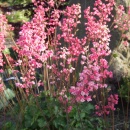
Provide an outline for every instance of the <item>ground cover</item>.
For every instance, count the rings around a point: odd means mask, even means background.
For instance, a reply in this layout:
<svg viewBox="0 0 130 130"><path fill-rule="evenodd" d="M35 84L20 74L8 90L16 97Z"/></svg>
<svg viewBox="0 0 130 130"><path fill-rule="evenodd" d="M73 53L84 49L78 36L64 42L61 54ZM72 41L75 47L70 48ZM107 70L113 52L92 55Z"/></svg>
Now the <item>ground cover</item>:
<svg viewBox="0 0 130 130"><path fill-rule="evenodd" d="M9 24L5 15L1 13L0 18L0 72L1 76L0 81L0 105L1 113L0 122L2 130L58 130L129 130L130 117L129 112L130 111L129 104L130 92L129 85L130 83L129 78L123 78L121 82L117 82L114 86L110 84L108 79L112 79L113 77L112 71L109 70L109 64L106 59L111 53L110 45L111 37L111 31L114 30L119 31L120 41L125 47L129 47L129 41L126 34L129 30L130 24L130 9L126 10L123 5L117 6L114 0L95 0L93 7L88 7L84 10L85 26L85 35L81 38L77 37L77 32L80 31L79 25L81 16L81 8L80 4L74 4L68 7L68 3L64 0L57 0L37 1L33 0L34 14L33 18L29 21L23 24L17 40L14 40L14 36L12 35L13 27ZM13 43L12 48L6 48L5 43L7 37L10 37ZM111 55L116 58L118 55Z"/></svg>

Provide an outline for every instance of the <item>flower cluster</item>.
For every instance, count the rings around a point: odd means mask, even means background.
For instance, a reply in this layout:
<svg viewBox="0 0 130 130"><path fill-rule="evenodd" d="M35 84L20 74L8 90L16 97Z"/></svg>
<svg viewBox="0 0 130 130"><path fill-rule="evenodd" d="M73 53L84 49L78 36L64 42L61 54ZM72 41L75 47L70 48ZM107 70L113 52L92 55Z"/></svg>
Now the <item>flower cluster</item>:
<svg viewBox="0 0 130 130"><path fill-rule="evenodd" d="M20 37L17 42L17 47L18 45L19 50L17 50L20 60L20 64L17 61L16 65L19 65L22 67L22 78L21 76L22 83L17 83L16 85L23 88L28 88L35 84L34 79L35 81L35 69L40 68L42 68L43 64L47 62L47 59L51 58L53 55L53 49L50 43L54 41L51 36L52 35L53 35L56 29L59 19L60 15L60 11L52 7L52 2L51 4L49 0L48 3L50 6L50 3L52 8L46 7L44 7L46 3L47 2L34 1L35 6L36 4L35 14L31 22L28 22L24 24L21 31L20 32Z"/></svg>
<svg viewBox="0 0 130 130"><path fill-rule="evenodd" d="M116 94L112 95L111 94L108 98L108 104L103 106L101 104L97 105L95 105L96 113L98 116L105 115L107 115L111 112L109 111L114 111L115 109L115 105L118 104L118 95Z"/></svg>
<svg viewBox="0 0 130 130"><path fill-rule="evenodd" d="M67 84L65 85L68 89L70 87L71 77L73 77L73 73L74 75L76 65L81 54L82 53L84 52L84 46L86 42L86 38L80 39L76 36L77 28L78 24L80 24L80 22L79 20L81 16L81 8L79 4L75 5L74 3L71 7L67 6L67 8L63 11L61 11L62 15L64 16L58 24L54 24L58 26L58 28L56 32L58 33L57 36L52 38L51 41L51 48L54 48L53 53L54 51L54 56L53 54L52 59L51 64L48 64L48 66L49 70L54 74L50 74L49 77L51 77L53 79L53 83L57 86L64 86L64 84ZM63 83L63 79L65 79L65 80ZM55 81L57 82L54 82Z"/></svg>
<svg viewBox="0 0 130 130"><path fill-rule="evenodd" d="M127 32L129 31L130 25L130 9L129 7L128 12L125 12L124 6L123 5L119 5L116 9L116 16L114 20L114 25L115 23L114 28L116 29L117 28L121 33L122 40L124 40L123 43L126 47L129 46L128 39L129 35L128 37Z"/></svg>
<svg viewBox="0 0 130 130"><path fill-rule="evenodd" d="M96 0L94 4L93 13L89 6L84 12L84 17L86 20L85 26L86 34L87 35L80 39L76 34L79 23L80 25L81 12L81 8L80 4L74 4L69 7L68 5L65 10L59 10L58 7L63 4L65 0L48 0L44 1L40 0L33 0L34 4L36 8L34 17L31 21L24 24L21 29L19 38L14 49L18 54L18 59L14 66L18 66L21 77L20 78L20 82L16 82L16 86L20 88L24 88L28 95L30 90L34 87L39 87L41 84L44 88L44 91L48 90L57 96L58 95L59 99L64 106L66 106L65 110L69 113L73 107L67 104L75 103L75 101L79 102L92 101L95 93L99 93L94 97L102 101L97 103L95 109L97 110L96 114L100 116L104 114L109 114L109 110L115 110L114 105L117 104L118 99L118 95L111 95L108 99L108 105L106 105L104 90L107 89L107 85L105 81L108 77L112 78L112 72L108 71L109 66L107 61L105 58L110 55L111 51L109 47L110 37L111 37L109 28L107 24L109 23L112 16L113 18L112 12L114 5L114 0L106 0L103 3L102 0ZM4 33L0 33L1 48L1 52L4 48ZM74 99L67 97L68 91L72 94L71 95ZM3 62L1 59L0 64L3 67ZM10 63L12 62L10 58ZM3 25L0 26L4 27ZM2 54L1 57L2 60Z"/></svg>
<svg viewBox="0 0 130 130"><path fill-rule="evenodd" d="M76 101L81 102L87 101L91 101L92 99L91 95L92 97L94 91L101 90L102 90L108 87L107 86L104 81L109 77L111 78L112 76L112 72L108 71L108 63L105 58L107 56L111 53L111 51L109 47L110 37L110 31L107 24L110 20L110 18L108 17L112 16L111 12L112 12L114 4L114 2L113 0L109 1L106 1L106 4L104 3L100 0L96 0L95 4L94 5L93 12L90 12L90 7L89 7L84 11L85 15L86 20L87 18L87 23L85 23L86 27L86 30L87 38L90 42L92 45L92 47L90 49L90 53L88 56L88 58L86 58L87 56L83 54L82 57L84 63L83 70L79 75L79 81L76 86L72 86L70 90L71 94L75 95Z"/></svg>
<svg viewBox="0 0 130 130"><path fill-rule="evenodd" d="M3 54L2 53L5 48L5 44L3 43L5 43L5 39L8 34L9 30L10 31L14 29L9 25L5 15L4 15L0 13L0 68L2 68L4 63L3 62ZM1 72L4 70L0 69L0 73Z"/></svg>
<svg viewBox="0 0 130 130"><path fill-rule="evenodd" d="M3 57L3 52L5 49L6 48L5 43L5 39L7 36L9 31L13 30L14 29L10 26L12 25L9 25L5 15L4 15L0 13L0 72L1 74L4 70L3 69L4 64ZM4 85L1 78L0 79L0 92L3 92L4 88Z"/></svg>
<svg viewBox="0 0 130 130"><path fill-rule="evenodd" d="M109 55L111 51L110 52L109 46L110 36L110 32L106 24L106 21L108 21L108 17L110 13L109 11L106 11L104 15L107 17L102 20L102 16L101 19L97 20L96 17L98 15L100 19L100 14L95 13L95 11L100 11L101 8L100 6L100 9L96 8L97 6L97 2L99 2L99 0L95 2L95 5L94 12L91 13L90 11L90 7L89 7L84 11L85 15L85 17L87 20L86 27L87 25L86 30L87 37L90 41L91 40L93 47L90 48L91 53L89 55L86 62L86 66L84 65L82 73L80 73L80 80L77 84L77 87L72 87L70 91L72 92L70 93L75 93L75 95L79 95L82 97L80 97L82 101L89 100L90 100L89 93L90 92L98 89L99 88L105 88L108 86L102 82L104 80L108 77L112 77L112 72L109 72L108 69L108 64L104 57ZM108 10L108 9L104 7L110 7L114 5L111 3L111 6L106 6L100 1L100 5L103 5L102 10ZM81 93L84 91L84 94ZM82 56L82 58L84 57L86 56ZM109 5L110 5L110 3L108 4Z"/></svg>

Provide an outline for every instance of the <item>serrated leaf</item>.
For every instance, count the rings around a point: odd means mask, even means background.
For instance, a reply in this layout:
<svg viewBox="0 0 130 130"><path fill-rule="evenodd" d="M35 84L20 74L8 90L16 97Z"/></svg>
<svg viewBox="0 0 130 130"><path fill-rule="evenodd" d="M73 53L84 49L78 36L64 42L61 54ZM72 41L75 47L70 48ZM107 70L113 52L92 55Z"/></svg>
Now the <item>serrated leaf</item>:
<svg viewBox="0 0 130 130"><path fill-rule="evenodd" d="M44 119L40 118L42 119L38 119L37 123L38 121L38 126L41 128L45 127L47 124L47 123Z"/></svg>
<svg viewBox="0 0 130 130"><path fill-rule="evenodd" d="M58 106L55 106L54 108L54 112L57 116L58 112Z"/></svg>
<svg viewBox="0 0 130 130"><path fill-rule="evenodd" d="M85 113L80 113L80 117L81 119L85 117Z"/></svg>
<svg viewBox="0 0 130 130"><path fill-rule="evenodd" d="M90 110L94 110L94 106L92 104L88 103L87 105L87 109Z"/></svg>

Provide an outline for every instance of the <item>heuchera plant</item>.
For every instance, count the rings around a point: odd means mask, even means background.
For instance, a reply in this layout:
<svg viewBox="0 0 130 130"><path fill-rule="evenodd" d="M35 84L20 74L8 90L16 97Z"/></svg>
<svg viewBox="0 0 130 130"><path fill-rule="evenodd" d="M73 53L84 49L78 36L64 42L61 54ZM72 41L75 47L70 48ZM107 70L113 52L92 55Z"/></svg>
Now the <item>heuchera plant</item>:
<svg viewBox="0 0 130 130"><path fill-rule="evenodd" d="M8 22L5 15L1 14L0 15L0 73L3 73L4 71L3 67L4 65L4 59L3 61L4 55L6 59L6 57L3 52L4 49L5 51L5 47L6 49L4 42L5 44L5 38L10 34L8 32L13 30L13 27L10 25L8 25ZM4 89L4 85L1 76L0 79L0 93L4 91L5 87Z"/></svg>
<svg viewBox="0 0 130 130"><path fill-rule="evenodd" d="M116 13L117 13L114 21L115 25L114 28L116 28L121 32L121 36L123 41L123 43L127 48L129 45L128 40L129 38L127 37L129 37L127 33L129 31L130 25L130 8L129 6L128 11L125 12L124 6L122 5L120 5L116 7Z"/></svg>
<svg viewBox="0 0 130 130"><path fill-rule="evenodd" d="M103 94L105 90L106 88L107 90L107 84L105 84L105 80L109 77L111 78L113 73L108 71L108 63L105 58L107 56L111 53L111 51L109 47L110 37L110 31L108 27L107 22L110 22L110 17L114 16L111 13L115 4L113 0L111 1L106 1L106 4L101 1L102 0L97 0L94 5L93 12L90 12L90 7L89 7L84 11L85 15L84 17L88 20L85 24L86 26L86 31L87 39L91 42L93 46L90 49L90 54L86 58L84 54L82 57L84 63L83 70L79 75L79 82L75 85L77 86L72 86L70 90L71 93L76 96L76 100L80 102L89 101L91 101L93 95L96 90L100 93L100 96L96 94L98 102L97 100L96 110L100 109L102 111L100 112L95 112L100 116L103 114L109 114L109 110L114 110L114 109L112 105L117 104L118 99L118 95L111 95L111 98L116 101L112 103L109 103L109 107L105 106L104 102L106 102L106 98ZM108 101L110 98L109 96ZM113 108L113 109L109 109L112 108Z"/></svg>
<svg viewBox="0 0 130 130"><path fill-rule="evenodd" d="M112 78L112 72L108 70L109 66L107 61L105 58L110 55L111 51L109 47L110 39L110 30L108 24L113 17L112 12L115 5L114 0L106 0L103 3L102 0L95 0L93 9L87 7L84 11L84 17L86 20L85 26L86 34L81 40L76 34L78 30L78 25L80 24L81 12L81 8L80 4L74 4L70 6L67 6L65 10L61 10L58 8L64 4L65 0L57 0L37 1L33 0L34 5L36 6L35 10L35 14L32 20L28 22L23 25L19 34L19 38L16 43L14 50L18 53L18 59L15 63L15 66L20 68L19 73L21 74L20 78L21 82L16 82L16 86L20 88L26 90L27 95L29 95L33 88L39 89L39 86L43 86L44 91L50 90L50 95L58 97L61 102L65 105L68 103L72 104L76 102L89 102L95 100L96 102L95 107L97 116L106 115L115 110L115 106L118 102L118 94L109 95L107 91L108 86L105 82L107 78ZM0 50L2 52L4 48L4 34L2 30L0 33L0 39L1 43ZM3 58L1 53L0 58L0 66L3 67ZM119 26L121 27L121 23L116 20L113 22L118 23L115 28ZM71 105L68 105L67 112L71 111L72 107ZM1 29L4 28L4 24L6 20L2 20ZM40 78L37 78L36 72L38 72ZM2 14L0 20L5 19ZM123 11L122 6L118 7ZM71 96L71 99L68 95L68 91ZM123 29L127 29L124 24ZM121 17L124 13L120 13Z"/></svg>

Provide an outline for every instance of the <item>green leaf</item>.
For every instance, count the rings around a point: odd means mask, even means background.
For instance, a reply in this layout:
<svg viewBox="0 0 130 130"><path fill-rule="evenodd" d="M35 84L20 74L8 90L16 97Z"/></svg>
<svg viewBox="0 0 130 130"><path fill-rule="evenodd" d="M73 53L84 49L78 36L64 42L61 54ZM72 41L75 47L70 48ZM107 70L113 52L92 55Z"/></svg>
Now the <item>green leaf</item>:
<svg viewBox="0 0 130 130"><path fill-rule="evenodd" d="M46 126L47 124L47 122L43 119L41 118L37 120L38 124L39 127L42 128Z"/></svg>
<svg viewBox="0 0 130 130"><path fill-rule="evenodd" d="M10 52L9 48L5 48L7 49L3 50L3 52L6 56L6 54L10 54Z"/></svg>
<svg viewBox="0 0 130 130"><path fill-rule="evenodd" d="M27 128L31 127L32 121L32 117L28 114L26 112L25 116L25 120L24 121L26 129Z"/></svg>
<svg viewBox="0 0 130 130"><path fill-rule="evenodd" d="M82 126L81 122L78 122L76 125L76 127L81 127Z"/></svg>
<svg viewBox="0 0 130 130"><path fill-rule="evenodd" d="M8 69L8 73L11 74L12 74L12 69Z"/></svg>
<svg viewBox="0 0 130 130"><path fill-rule="evenodd" d="M7 100L11 99L15 97L15 93L13 92L14 91L8 88L4 91L5 97Z"/></svg>
<svg viewBox="0 0 130 130"><path fill-rule="evenodd" d="M7 88L8 89L4 90L4 92L2 96L0 96L0 109L7 106L9 102L8 100L9 100L15 97L15 95L13 91L11 89Z"/></svg>
<svg viewBox="0 0 130 130"><path fill-rule="evenodd" d="M12 10L11 15L7 15L8 22L9 21L15 23L19 22L28 21L29 21L29 17L28 19L25 15L26 10L21 10L23 11L13 11Z"/></svg>
<svg viewBox="0 0 130 130"><path fill-rule="evenodd" d="M60 117L53 120L53 122L54 126L59 129L59 127L63 127L63 129L66 125L66 121L64 117Z"/></svg>
<svg viewBox="0 0 130 130"><path fill-rule="evenodd" d="M74 119L78 121L80 121L80 117L78 116L80 116L78 112L76 113L75 114Z"/></svg>
<svg viewBox="0 0 130 130"><path fill-rule="evenodd" d="M85 116L85 113L80 113L80 117L82 120Z"/></svg>
<svg viewBox="0 0 130 130"><path fill-rule="evenodd" d="M75 120L72 120L71 125L72 127L75 123Z"/></svg>
<svg viewBox="0 0 130 130"><path fill-rule="evenodd" d="M54 111L55 115L57 115L59 110L58 111L58 106L54 106Z"/></svg>
<svg viewBox="0 0 130 130"><path fill-rule="evenodd" d="M69 5L70 2L64 2L62 5L66 6Z"/></svg>
<svg viewBox="0 0 130 130"><path fill-rule="evenodd" d="M97 127L97 129L95 130L102 130L102 128Z"/></svg>
<svg viewBox="0 0 130 130"><path fill-rule="evenodd" d="M16 130L15 124L10 121L5 124L4 125L2 129L3 130Z"/></svg>
<svg viewBox="0 0 130 130"><path fill-rule="evenodd" d="M115 52L113 55L114 58L118 57L118 56Z"/></svg>
<svg viewBox="0 0 130 130"><path fill-rule="evenodd" d="M94 110L94 106L90 103L88 103L86 107L86 110L90 112L92 110Z"/></svg>

